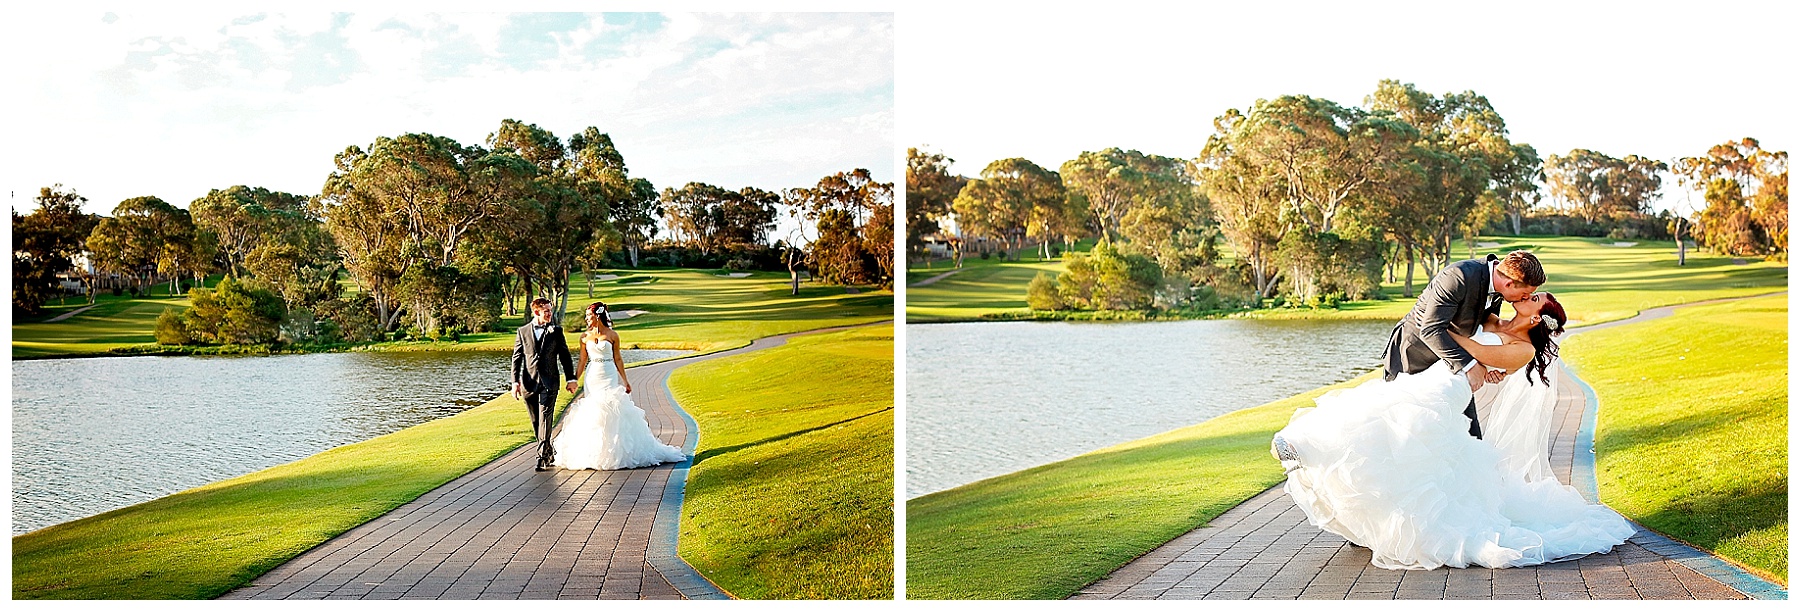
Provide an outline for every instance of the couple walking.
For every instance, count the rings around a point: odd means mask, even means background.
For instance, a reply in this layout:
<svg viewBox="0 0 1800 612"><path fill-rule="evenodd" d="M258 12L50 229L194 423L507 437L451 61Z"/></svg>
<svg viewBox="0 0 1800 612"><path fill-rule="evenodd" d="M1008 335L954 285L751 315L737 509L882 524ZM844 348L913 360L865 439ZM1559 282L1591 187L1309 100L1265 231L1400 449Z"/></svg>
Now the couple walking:
<svg viewBox="0 0 1800 612"><path fill-rule="evenodd" d="M518 331L511 363L513 397L522 397L530 415L539 449L536 471L546 471L555 467L576 470L584 469L617 470L686 460L683 450L663 443L652 434L644 413L630 398L631 387L618 346L619 340L605 304L597 301L585 310L587 326L580 338L580 360L573 360L560 326L555 323L550 302L542 297L531 302L532 319ZM585 392L573 401L566 412L559 431L553 431L553 416L559 389L559 363L567 375L566 391L574 393L580 380Z"/></svg>
<svg viewBox="0 0 1800 612"><path fill-rule="evenodd" d="M1313 408L1302 408L1272 441L1273 451L1288 474L1285 489L1313 525L1371 549L1374 565L1389 569L1430 569L1442 566L1520 567L1609 551L1635 533L1635 526L1601 504L1587 504L1577 491L1557 481L1547 464L1551 419L1557 399L1556 378L1546 371L1558 355L1555 340L1568 323L1567 313L1551 293L1535 291L1548 280L1539 261L1527 251L1514 251L1505 257L1457 262L1437 274L1390 336L1384 358L1384 378L1322 396ZM1499 386L1489 401L1485 428L1476 410L1475 392L1487 385ZM1500 319L1502 302L1512 304L1513 318Z"/></svg>

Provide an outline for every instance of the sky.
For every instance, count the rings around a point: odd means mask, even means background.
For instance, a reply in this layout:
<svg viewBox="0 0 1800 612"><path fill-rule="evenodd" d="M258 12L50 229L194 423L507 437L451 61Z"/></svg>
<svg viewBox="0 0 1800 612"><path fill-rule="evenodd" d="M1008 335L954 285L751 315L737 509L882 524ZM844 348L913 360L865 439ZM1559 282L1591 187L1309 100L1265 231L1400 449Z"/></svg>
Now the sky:
<svg viewBox="0 0 1800 612"><path fill-rule="evenodd" d="M1257 100L1301 93L1359 107L1381 79L1396 79L1437 95L1471 90L1486 97L1507 122L1512 141L1532 144L1543 157L1583 147L1620 158L1632 154L1664 160L1704 154L1710 146L1746 136L1758 138L1766 149L1791 151L1796 137L1796 87L1793 40L1800 4L1767 2L1649 3L1246 2L1200 3L1177 11L1148 9L1144 3L1114 0L1105 11L1027 11L1008 5L986 11L900 12L900 146L923 146L957 160L951 171L973 177L996 158L1023 157L1052 170L1084 151L1116 147L1191 160L1214 131L1212 121L1230 108L1247 109ZM1679 202L1679 187L1666 179L1663 207Z"/></svg>
<svg viewBox="0 0 1800 612"><path fill-rule="evenodd" d="M211 190L242 184L307 195L317 194L333 167L333 157L352 145L366 147L378 137L421 131L479 145L507 118L538 125L565 139L591 125L611 135L634 177L647 178L660 189L697 181L727 187L776 189L807 186L832 173L867 167L879 181L894 181L894 19L892 13L654 14L357 12L345 13L232 10L130 12L88 8L53 13L7 14L0 28L10 141L0 173L13 208L29 211L40 188L59 183L89 198L88 212L107 214L123 199L151 194L182 208Z"/></svg>

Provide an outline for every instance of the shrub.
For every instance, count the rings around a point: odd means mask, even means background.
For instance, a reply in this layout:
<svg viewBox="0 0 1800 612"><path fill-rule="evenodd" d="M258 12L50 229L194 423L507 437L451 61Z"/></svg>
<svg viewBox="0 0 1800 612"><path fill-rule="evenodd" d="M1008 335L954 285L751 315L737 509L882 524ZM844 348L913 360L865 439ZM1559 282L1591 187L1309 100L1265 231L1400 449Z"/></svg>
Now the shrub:
<svg viewBox="0 0 1800 612"><path fill-rule="evenodd" d="M1058 293L1064 307L1097 310L1128 310L1148 308L1152 305L1156 290L1162 282L1162 271L1156 262L1142 255L1124 252L1107 241L1102 241L1088 254L1072 254L1067 265L1069 271L1057 277Z"/></svg>
<svg viewBox="0 0 1800 612"><path fill-rule="evenodd" d="M173 308L165 308L157 319L154 333L157 343L167 345L185 345L194 343L194 339L190 333L180 311Z"/></svg>
<svg viewBox="0 0 1800 612"><path fill-rule="evenodd" d="M734 272L741 271L751 271L757 269L757 265L755 261L745 257L739 257L728 260L724 265L723 269Z"/></svg>
<svg viewBox="0 0 1800 612"><path fill-rule="evenodd" d="M190 332L197 339L207 343L228 344L266 344L275 342L279 336L281 324L286 317L286 307L280 297L267 290L248 287L227 276L214 290L195 289L188 292L193 305L182 316Z"/></svg>
<svg viewBox="0 0 1800 612"><path fill-rule="evenodd" d="M1028 285L1027 298L1028 306L1035 310L1060 310L1065 307L1057 290L1057 286L1053 278L1045 272L1040 271Z"/></svg>

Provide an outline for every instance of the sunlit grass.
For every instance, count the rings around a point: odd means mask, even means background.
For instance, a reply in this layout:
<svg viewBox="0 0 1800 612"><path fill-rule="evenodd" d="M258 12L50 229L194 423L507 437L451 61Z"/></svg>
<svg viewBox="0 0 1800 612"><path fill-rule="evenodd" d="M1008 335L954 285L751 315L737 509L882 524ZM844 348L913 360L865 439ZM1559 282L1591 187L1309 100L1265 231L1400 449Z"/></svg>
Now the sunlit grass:
<svg viewBox="0 0 1800 612"><path fill-rule="evenodd" d="M892 597L894 504L893 326L879 326L794 338L784 346L681 368L669 379L677 399L699 422L702 433L687 487L680 537L680 554L706 576L739 598L885 599Z"/></svg>
<svg viewBox="0 0 1800 612"><path fill-rule="evenodd" d="M1604 502L1646 526L1786 582L1788 543L1787 487L1788 321L1787 296L1685 308L1666 318L1573 336L1562 351L1599 396L1596 472Z"/></svg>

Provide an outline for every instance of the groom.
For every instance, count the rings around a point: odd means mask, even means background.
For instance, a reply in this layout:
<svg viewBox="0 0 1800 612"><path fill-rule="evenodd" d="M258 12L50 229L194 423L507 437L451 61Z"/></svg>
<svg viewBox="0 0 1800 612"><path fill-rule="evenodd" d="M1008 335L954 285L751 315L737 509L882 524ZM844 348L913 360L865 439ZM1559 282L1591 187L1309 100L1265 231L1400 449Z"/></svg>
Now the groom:
<svg viewBox="0 0 1800 612"><path fill-rule="evenodd" d="M547 471L554 459L554 450L551 445L551 431L558 390L558 376L557 365L559 361L567 375L567 390L573 394L577 384L573 362L561 328L554 323L550 300L538 298L531 302L532 319L518 331L512 356L512 393L515 398L522 397L529 413L539 446L539 456L535 470Z"/></svg>
<svg viewBox="0 0 1800 612"><path fill-rule="evenodd" d="M1384 380L1393 381L1400 372L1415 374L1425 370L1440 360L1447 362L1453 371L1467 376L1472 390L1479 390L1487 376L1487 369L1451 338L1450 333L1470 338L1488 315L1499 315L1501 302L1517 302L1528 298L1548 280L1539 261L1529 252L1518 250L1510 253L1503 259L1491 254L1485 260L1464 260L1446 267L1435 276L1419 297L1415 306L1392 331L1384 355ZM1481 431L1472 397L1464 413L1471 420L1470 434L1479 440Z"/></svg>

